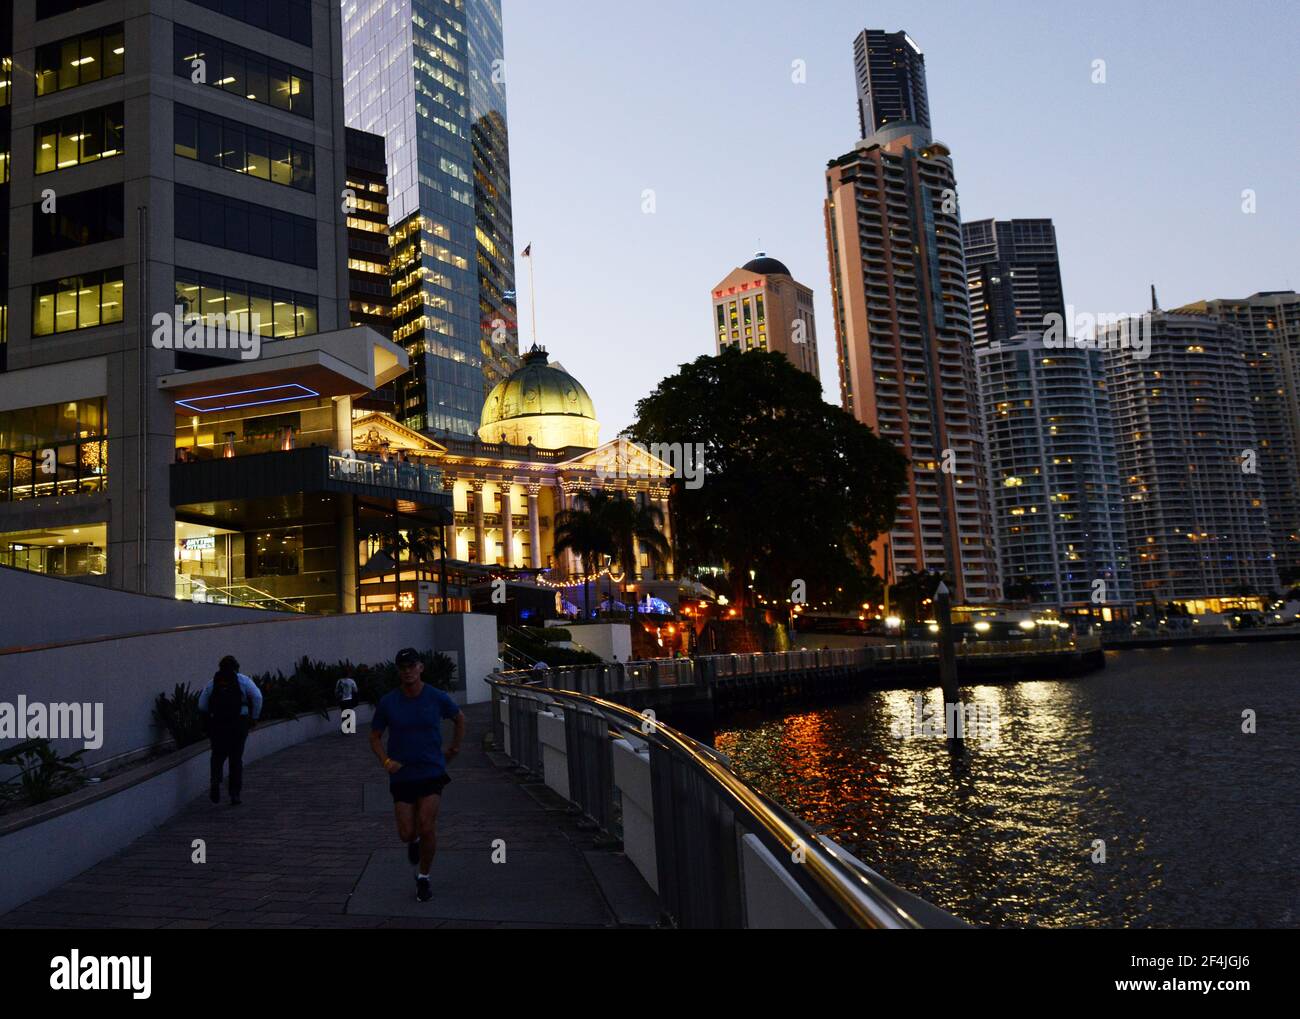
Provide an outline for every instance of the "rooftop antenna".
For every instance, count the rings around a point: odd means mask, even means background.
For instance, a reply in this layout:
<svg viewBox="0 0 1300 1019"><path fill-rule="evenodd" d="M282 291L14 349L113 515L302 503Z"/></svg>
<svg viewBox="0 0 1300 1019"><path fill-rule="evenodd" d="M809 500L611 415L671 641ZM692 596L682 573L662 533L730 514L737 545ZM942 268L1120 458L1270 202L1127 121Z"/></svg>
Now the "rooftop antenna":
<svg viewBox="0 0 1300 1019"><path fill-rule="evenodd" d="M1151 291L1151 308L1152 312L1157 312L1160 310L1157 299L1155 286L1153 282L1150 287Z"/></svg>

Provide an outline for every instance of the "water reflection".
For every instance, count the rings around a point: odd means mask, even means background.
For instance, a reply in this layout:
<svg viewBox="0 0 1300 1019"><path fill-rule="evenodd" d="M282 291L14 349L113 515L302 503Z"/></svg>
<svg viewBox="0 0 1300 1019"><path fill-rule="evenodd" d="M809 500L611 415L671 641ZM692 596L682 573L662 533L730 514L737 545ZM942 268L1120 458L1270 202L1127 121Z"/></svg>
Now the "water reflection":
<svg viewBox="0 0 1300 1019"><path fill-rule="evenodd" d="M775 718L733 716L714 738L737 772L892 879L971 922L995 925L1092 926L1247 926L1300 924L1300 726L1294 706L1300 687L1300 644L1279 644L1128 652L1108 655L1107 671L1079 680L962 688L965 699L996 714L997 740L966 740L963 752L953 753L943 738L897 735L910 730L916 713L913 691L879 692L859 701ZM941 697L933 690L922 703L943 724ZM1242 710L1256 711L1258 733L1241 733ZM1094 862L1104 843L1105 862Z"/></svg>

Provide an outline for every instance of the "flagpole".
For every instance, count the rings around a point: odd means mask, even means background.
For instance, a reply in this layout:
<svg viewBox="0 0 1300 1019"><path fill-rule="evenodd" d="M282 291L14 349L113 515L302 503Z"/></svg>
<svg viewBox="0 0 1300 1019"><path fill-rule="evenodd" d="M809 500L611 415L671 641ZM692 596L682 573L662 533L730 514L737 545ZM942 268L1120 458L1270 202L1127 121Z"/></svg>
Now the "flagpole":
<svg viewBox="0 0 1300 1019"><path fill-rule="evenodd" d="M532 326L532 335L533 345L537 343L536 324L535 287L533 265L533 257L531 254L531 241L525 250L525 257L527 257L529 266L530 288L530 310Z"/></svg>

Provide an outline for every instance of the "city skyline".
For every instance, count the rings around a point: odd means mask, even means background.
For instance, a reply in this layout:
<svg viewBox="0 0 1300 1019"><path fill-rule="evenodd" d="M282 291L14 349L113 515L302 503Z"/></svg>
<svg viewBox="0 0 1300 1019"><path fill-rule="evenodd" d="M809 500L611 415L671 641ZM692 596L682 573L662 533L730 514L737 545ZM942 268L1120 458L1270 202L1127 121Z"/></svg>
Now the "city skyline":
<svg viewBox="0 0 1300 1019"><path fill-rule="evenodd" d="M907 32L925 54L935 138L953 149L963 219L1049 217L1057 226L1064 290L1076 309L1116 313L1145 311L1153 282L1165 306L1300 286L1286 254L1300 218L1283 200L1290 186L1282 174L1297 140L1277 135L1268 103L1247 104L1243 98L1295 90L1280 48L1295 17L1278 5L1263 5L1252 23L1220 25L1209 5L1135 13L1111 8L1050 16L1019 4L1010 10L831 5L814 23L765 4L741 21L723 12L660 14L638 26L644 45L633 51L590 45L597 21L575 37L568 6L540 11L504 0L516 253L532 242L537 282L537 340L581 372L594 393L605 440L632 422L634 402L648 392L646 381L713 349L703 289L761 249L789 266L793 276L813 288L817 318L832 322L821 212L827 154L847 151L859 139L853 41L865 27ZM1194 40L1207 32L1225 41L1248 36L1257 60L1199 64ZM719 130L734 134L741 105L764 109L761 145L708 140ZM630 276L653 272L664 301L649 302L635 317L622 313ZM1240 156L1234 160L1187 159L1181 151L1196 129ZM582 123L600 124L599 145L580 148L585 132L556 132L555 110L582 108ZM818 351L825 398L837 404L838 375L831 344ZM1120 251L1104 238L1124 223L1154 242ZM520 277L520 344L531 343L531 294ZM1166 171L1140 177L1123 167L1153 160ZM971 41L1003 42L1013 64ZM1106 60L1106 84L1092 84L1095 59ZM1246 187L1255 190L1256 214L1241 211ZM806 84L793 84L794 60L805 61ZM642 213L645 189L653 189L653 214ZM726 30L735 45L717 47ZM747 155L738 173L732 153ZM1268 150L1251 143L1267 135Z"/></svg>

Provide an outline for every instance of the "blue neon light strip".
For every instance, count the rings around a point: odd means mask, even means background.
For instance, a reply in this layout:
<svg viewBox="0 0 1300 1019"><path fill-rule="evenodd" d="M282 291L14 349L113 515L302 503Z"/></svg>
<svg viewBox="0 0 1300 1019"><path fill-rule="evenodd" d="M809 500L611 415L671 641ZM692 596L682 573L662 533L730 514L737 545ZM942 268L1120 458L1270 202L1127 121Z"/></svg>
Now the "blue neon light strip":
<svg viewBox="0 0 1300 1019"><path fill-rule="evenodd" d="M199 414L249 407L308 398L320 397L320 393L300 384L294 383L211 395L175 401L176 405L180 406ZM279 397L257 399L225 404L218 406L195 406L202 402L284 390L298 390L291 395Z"/></svg>

